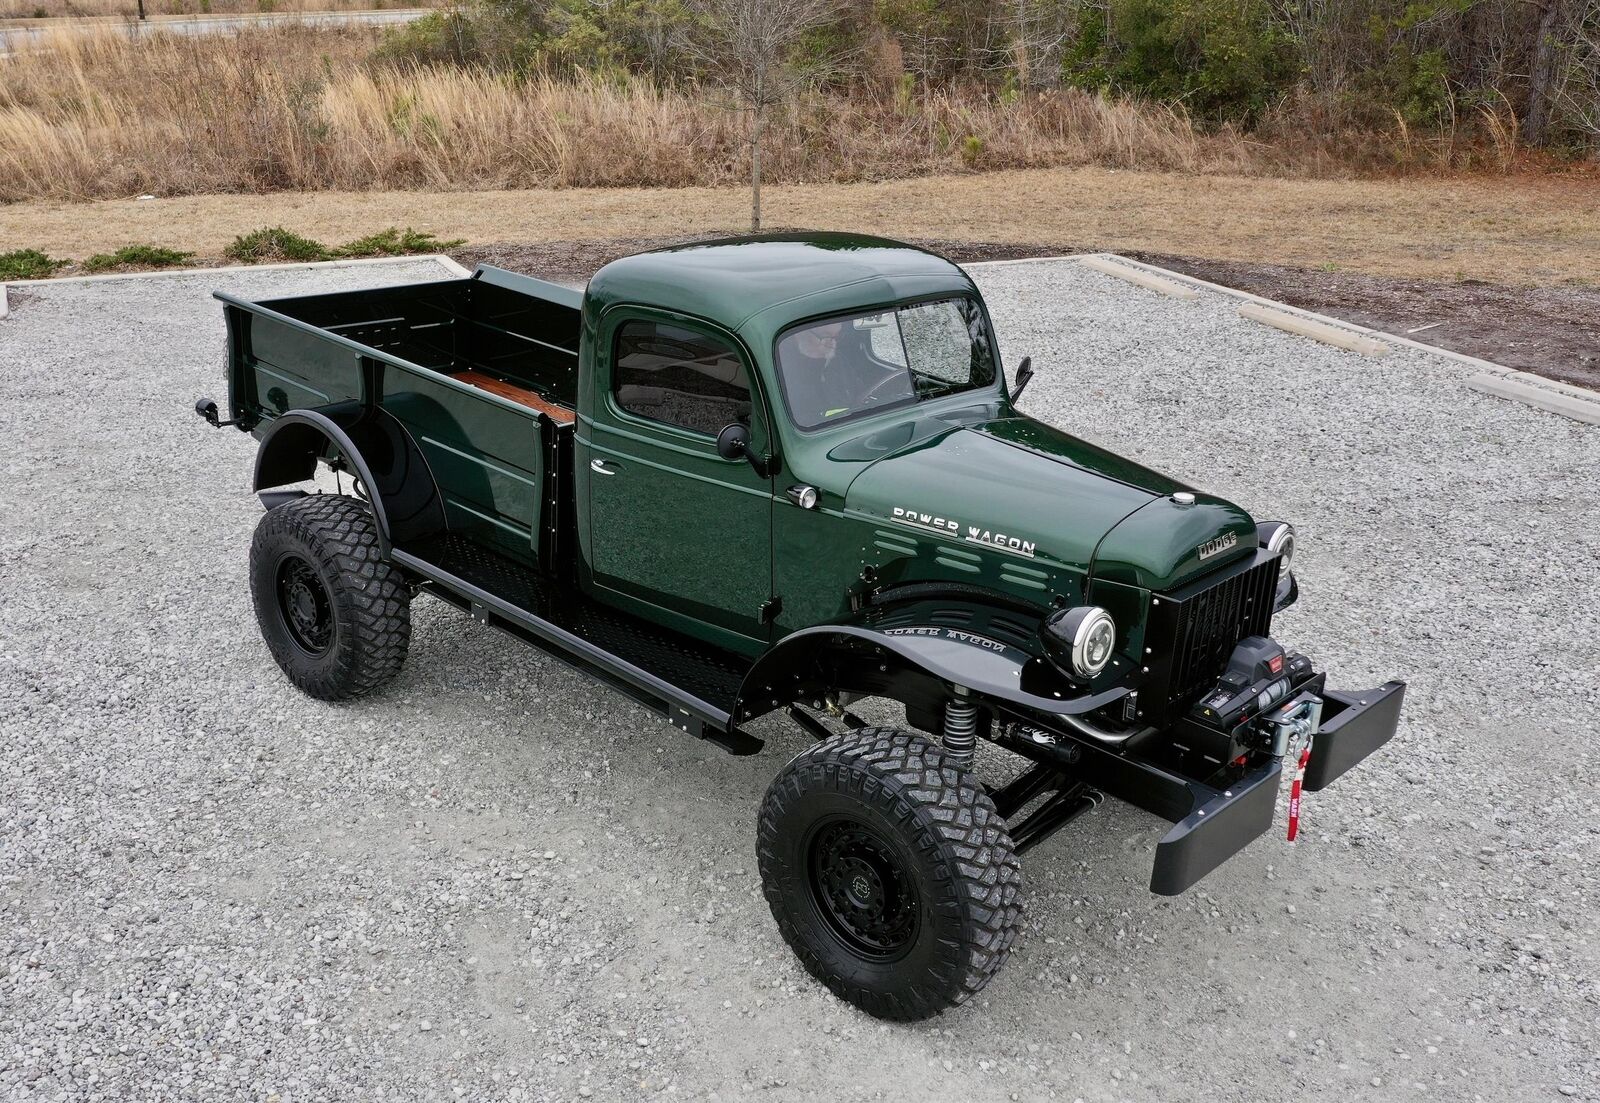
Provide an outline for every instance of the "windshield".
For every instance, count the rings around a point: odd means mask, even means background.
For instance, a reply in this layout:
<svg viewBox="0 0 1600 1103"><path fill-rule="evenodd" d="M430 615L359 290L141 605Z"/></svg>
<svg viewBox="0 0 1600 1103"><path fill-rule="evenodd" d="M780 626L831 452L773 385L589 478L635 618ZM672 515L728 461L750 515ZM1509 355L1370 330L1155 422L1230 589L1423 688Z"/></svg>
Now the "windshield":
<svg viewBox="0 0 1600 1103"><path fill-rule="evenodd" d="M890 407L986 386L995 380L995 367L986 323L977 303L967 297L915 304L875 313L827 319L790 329L777 344L777 370L791 416L801 429L810 429Z"/></svg>

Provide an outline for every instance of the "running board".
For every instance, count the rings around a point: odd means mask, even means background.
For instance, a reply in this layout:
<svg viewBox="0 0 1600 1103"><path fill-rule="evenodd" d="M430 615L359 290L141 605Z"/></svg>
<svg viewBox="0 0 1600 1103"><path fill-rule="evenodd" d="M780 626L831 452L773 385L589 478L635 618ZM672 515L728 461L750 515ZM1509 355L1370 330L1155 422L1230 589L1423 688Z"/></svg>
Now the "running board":
<svg viewBox="0 0 1600 1103"><path fill-rule="evenodd" d="M715 744L734 755L752 755L763 749L765 742L732 725L730 713L725 708L629 660L485 587L483 578L473 582L439 564L397 547L390 552L393 563L430 583L428 592L466 611L482 623L499 628L664 716L674 727ZM588 601L573 619L580 622L603 618L615 629L632 627L621 623L627 615L601 608ZM687 639L677 650L679 662L692 668L699 657L701 667L711 666L710 653L700 658ZM664 630L641 622L639 629L657 636ZM725 683L729 671L719 663L718 680ZM530 571L524 582L536 584Z"/></svg>

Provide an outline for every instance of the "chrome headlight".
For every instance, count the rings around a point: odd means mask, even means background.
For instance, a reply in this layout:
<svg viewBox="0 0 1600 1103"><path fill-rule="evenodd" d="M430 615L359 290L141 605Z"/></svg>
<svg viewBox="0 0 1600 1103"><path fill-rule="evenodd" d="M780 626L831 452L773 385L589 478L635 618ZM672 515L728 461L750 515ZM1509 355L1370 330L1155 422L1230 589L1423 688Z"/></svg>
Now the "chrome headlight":
<svg viewBox="0 0 1600 1103"><path fill-rule="evenodd" d="M1263 522L1258 527L1258 543L1270 552L1277 554L1281 557L1280 574L1285 574L1289 571L1295 550L1296 538L1294 528L1285 522Z"/></svg>
<svg viewBox="0 0 1600 1103"><path fill-rule="evenodd" d="M1116 636L1114 620L1104 609L1093 606L1081 606L1056 611L1047 617L1041 626L1040 633L1047 655L1058 668L1079 679L1090 679L1104 671L1110 662L1114 651Z"/></svg>

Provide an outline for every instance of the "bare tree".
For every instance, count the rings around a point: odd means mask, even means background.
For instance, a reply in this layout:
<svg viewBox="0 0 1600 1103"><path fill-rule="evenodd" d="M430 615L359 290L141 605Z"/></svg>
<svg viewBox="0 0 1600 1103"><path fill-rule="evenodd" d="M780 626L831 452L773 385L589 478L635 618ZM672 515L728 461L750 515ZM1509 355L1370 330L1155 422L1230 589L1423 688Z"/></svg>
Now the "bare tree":
<svg viewBox="0 0 1600 1103"><path fill-rule="evenodd" d="M1561 113L1562 121L1570 131L1587 136L1596 157L1600 159L1600 0L1580 0L1572 6L1564 33L1569 42L1564 51L1558 79L1552 91L1552 101Z"/></svg>
<svg viewBox="0 0 1600 1103"><path fill-rule="evenodd" d="M697 18L686 45L687 51L732 92L749 116L748 140L751 148L752 233L761 229L762 142L770 112L793 96L800 88L837 69L843 59L835 55L798 58L798 49L807 35L835 19L841 11L841 0L692 0L690 7Z"/></svg>

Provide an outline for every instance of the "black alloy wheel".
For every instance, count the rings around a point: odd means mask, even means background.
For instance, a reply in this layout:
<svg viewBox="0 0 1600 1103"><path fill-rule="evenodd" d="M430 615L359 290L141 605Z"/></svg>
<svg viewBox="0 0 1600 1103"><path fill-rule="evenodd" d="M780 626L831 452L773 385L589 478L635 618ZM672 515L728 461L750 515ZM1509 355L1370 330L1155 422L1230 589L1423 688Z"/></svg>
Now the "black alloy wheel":
<svg viewBox="0 0 1600 1103"><path fill-rule="evenodd" d="M840 938L865 956L891 958L903 952L916 936L921 901L914 876L893 847L862 822L842 817L822 824L813 834L809 849L810 888L815 902Z"/></svg>
<svg viewBox="0 0 1600 1103"><path fill-rule="evenodd" d="M278 611L286 630L295 643L310 656L318 657L326 653L333 640L335 628L331 597L326 586L308 561L295 553L286 553L279 561L277 572Z"/></svg>

